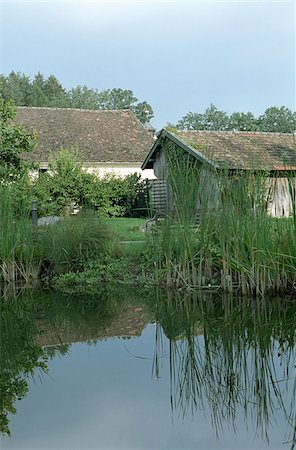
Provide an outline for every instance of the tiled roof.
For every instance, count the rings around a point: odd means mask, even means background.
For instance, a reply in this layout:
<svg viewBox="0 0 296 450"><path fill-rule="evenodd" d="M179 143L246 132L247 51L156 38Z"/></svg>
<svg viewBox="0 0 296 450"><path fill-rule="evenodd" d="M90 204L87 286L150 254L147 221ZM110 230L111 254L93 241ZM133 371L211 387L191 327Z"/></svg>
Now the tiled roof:
<svg viewBox="0 0 296 450"><path fill-rule="evenodd" d="M199 155L203 155L214 163L217 167L226 166L229 168L248 169L265 169L273 170L296 169L296 143L294 134L284 133L242 132L221 132L199 131L176 131L174 135L195 150Z"/></svg>
<svg viewBox="0 0 296 450"><path fill-rule="evenodd" d="M33 161L46 162L51 154L61 148L78 147L83 162L142 162L154 142L153 136L134 115L130 110L89 110L61 108L26 107L18 107L15 122L23 124L26 129L36 131L38 136L38 144L36 150L26 155L26 159Z"/></svg>

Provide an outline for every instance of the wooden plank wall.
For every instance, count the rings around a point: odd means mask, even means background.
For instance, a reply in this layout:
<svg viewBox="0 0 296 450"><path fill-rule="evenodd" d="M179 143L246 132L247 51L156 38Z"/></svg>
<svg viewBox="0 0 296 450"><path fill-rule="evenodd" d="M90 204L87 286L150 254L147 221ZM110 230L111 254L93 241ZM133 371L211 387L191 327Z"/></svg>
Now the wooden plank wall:
<svg viewBox="0 0 296 450"><path fill-rule="evenodd" d="M269 178L268 189L269 204L268 209L269 214L273 217L287 217L292 214L293 210L293 203L295 209L296 191L296 180L292 179L288 180L287 178Z"/></svg>
<svg viewBox="0 0 296 450"><path fill-rule="evenodd" d="M151 204L152 210L156 213L161 214L165 214L168 208L168 201L167 184L165 180L159 179L149 180L150 188L150 194Z"/></svg>

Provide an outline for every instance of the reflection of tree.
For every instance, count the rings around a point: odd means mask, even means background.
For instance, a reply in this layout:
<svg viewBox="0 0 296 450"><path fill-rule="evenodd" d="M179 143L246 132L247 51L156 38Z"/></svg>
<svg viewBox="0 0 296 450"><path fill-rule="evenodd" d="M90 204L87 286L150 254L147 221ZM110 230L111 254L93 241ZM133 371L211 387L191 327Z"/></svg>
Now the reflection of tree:
<svg viewBox="0 0 296 450"><path fill-rule="evenodd" d="M16 411L14 403L24 397L28 390L28 378L35 373L36 369L46 370L46 358L42 349L34 343L38 331L31 317L32 303L29 298L24 301L18 299L7 301L0 299L0 338L1 342L0 365L0 432L6 434L10 435L8 414L14 414Z"/></svg>
<svg viewBox="0 0 296 450"><path fill-rule="evenodd" d="M170 341L170 350L169 354L171 385L171 402L173 410L179 410L183 415L198 408L203 409L208 404L215 432L219 435L225 425L236 427L236 419L239 412L243 412L246 420L250 420L255 424L256 431L268 440L268 430L276 414L282 413L286 420L291 448L295 446L296 411L294 402L296 389L295 364L296 349L295 345L296 333L295 327L296 311L296 302L291 300L272 301L243 299L235 300L231 297L217 298L194 294L181 299L171 294L164 300L158 301L157 318ZM155 372L159 371L159 354L163 351L160 331L157 327L157 339L154 366Z"/></svg>
<svg viewBox="0 0 296 450"><path fill-rule="evenodd" d="M10 434L8 414L16 412L15 401L23 398L27 394L29 378L38 370L46 371L46 361L68 353L72 341L76 342L84 340L90 343L95 341L94 337L109 336L116 336L116 332L130 329L120 322L116 330L112 328L116 323L116 318L121 317L132 321L131 335L135 335L146 324L148 319L144 313L143 295L139 295L139 289L119 289L115 286L99 287L93 292L72 292L66 295L51 291L25 290L16 298L17 290L13 289L9 292L5 291L5 299L0 297L0 341L1 345L0 362L0 433Z"/></svg>

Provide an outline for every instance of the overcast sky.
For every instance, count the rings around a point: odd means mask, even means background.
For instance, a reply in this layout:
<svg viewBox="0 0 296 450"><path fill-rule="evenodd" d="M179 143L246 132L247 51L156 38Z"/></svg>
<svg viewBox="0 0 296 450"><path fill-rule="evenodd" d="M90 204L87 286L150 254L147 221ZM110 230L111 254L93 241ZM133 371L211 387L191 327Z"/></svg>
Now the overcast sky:
<svg viewBox="0 0 296 450"><path fill-rule="evenodd" d="M6 74L13 70L33 76L39 71L46 76L54 74L67 89L81 83L99 90L118 87L132 90L139 100L147 100L155 111L154 126L159 129L168 122L175 122L190 111L202 112L212 103L229 113L236 111L251 111L257 115L262 113L267 107L284 105L295 110L295 1L160 1L91 1L6 1L0 0L1 21L0 26L0 72Z"/></svg>

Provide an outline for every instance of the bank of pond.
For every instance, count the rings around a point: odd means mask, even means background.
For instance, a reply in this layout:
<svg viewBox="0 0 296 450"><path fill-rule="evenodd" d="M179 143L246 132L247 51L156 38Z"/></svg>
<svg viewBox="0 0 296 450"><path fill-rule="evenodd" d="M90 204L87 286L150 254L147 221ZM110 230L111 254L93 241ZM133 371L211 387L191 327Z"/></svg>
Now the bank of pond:
<svg viewBox="0 0 296 450"><path fill-rule="evenodd" d="M140 289L116 284L102 284L94 290L79 291L75 288L67 294L51 290L25 289L4 292L0 302L1 316L1 355L0 378L1 406L0 417L1 449L94 448L128 448L163 449L175 442L175 448L184 449L201 447L207 449L238 447L244 449L281 448L293 449L296 443L295 370L296 348L296 301L292 298L257 299L218 293L185 292L174 289L166 290L155 288Z"/></svg>
<svg viewBox="0 0 296 450"><path fill-rule="evenodd" d="M135 230L137 237L134 242L129 232L127 239L122 238L122 233L113 230L107 219L101 217L98 211L83 210L76 216L62 218L56 222L41 226L33 226L26 211L14 211L11 206L9 186L0 189L0 277L7 282L42 280L60 285L91 285L106 281L114 281L142 285L153 285L194 289L220 290L226 292L262 297L269 295L292 295L296 293L296 210L294 181L287 180L285 197L289 198L290 217L273 218L268 210L268 200L266 192L266 176L257 172L248 174L230 173L216 175L214 188L205 185L205 174L197 172L191 161L177 161L177 170L171 170L167 189L170 200L167 210L147 221L147 227L142 225ZM139 232L144 237L139 240ZM192 179L200 180L193 184Z"/></svg>

